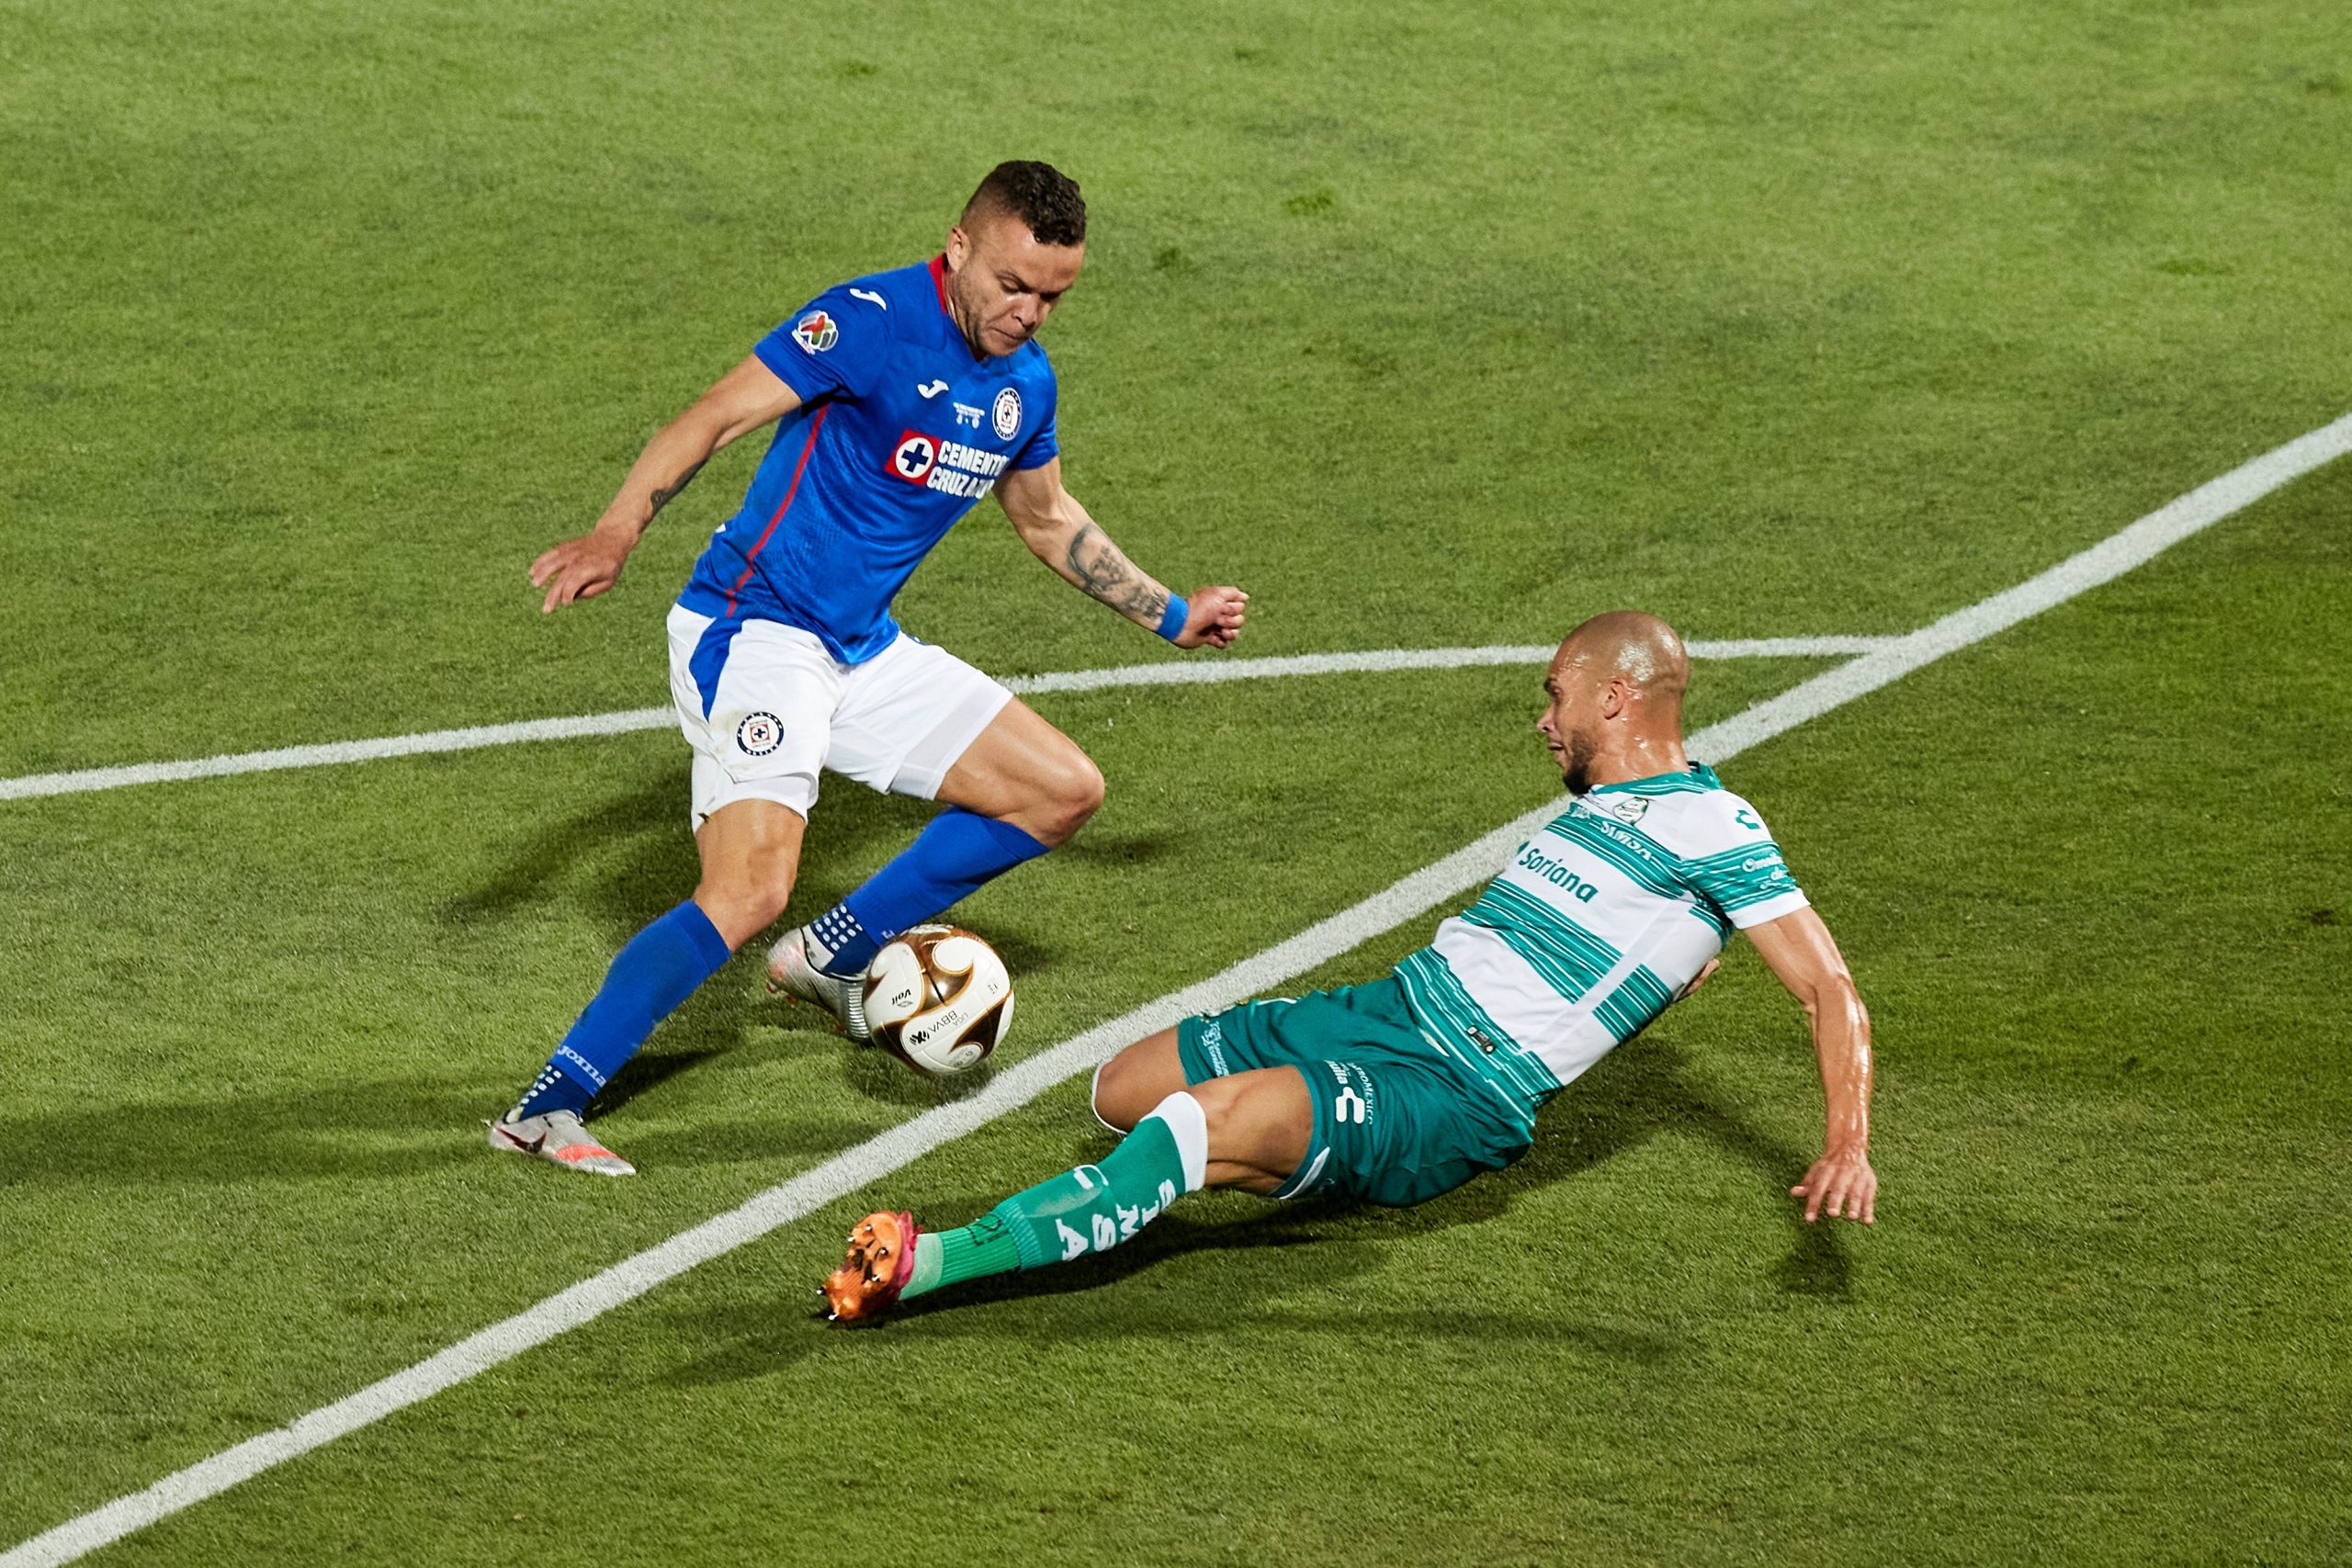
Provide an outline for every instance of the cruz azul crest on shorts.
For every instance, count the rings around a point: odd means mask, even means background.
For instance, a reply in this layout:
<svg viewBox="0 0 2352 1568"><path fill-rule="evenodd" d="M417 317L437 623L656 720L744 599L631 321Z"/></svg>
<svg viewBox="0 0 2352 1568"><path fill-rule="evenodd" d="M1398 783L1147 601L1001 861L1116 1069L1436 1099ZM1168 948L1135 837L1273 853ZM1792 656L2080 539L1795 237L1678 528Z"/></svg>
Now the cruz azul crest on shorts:
<svg viewBox="0 0 2352 1568"><path fill-rule="evenodd" d="M777 716L768 712L760 711L749 714L739 723L735 734L736 746L749 756L763 756L775 750L782 740L782 726Z"/></svg>
<svg viewBox="0 0 2352 1568"><path fill-rule="evenodd" d="M839 334L836 324L827 312L821 310L811 310L797 321L792 331L793 337L806 352L814 355L828 351L837 343Z"/></svg>
<svg viewBox="0 0 2352 1568"><path fill-rule="evenodd" d="M1006 387L999 391L992 404L991 422L995 434L1001 439L1010 440L1016 435L1021 426L1023 410L1021 398L1017 389Z"/></svg>

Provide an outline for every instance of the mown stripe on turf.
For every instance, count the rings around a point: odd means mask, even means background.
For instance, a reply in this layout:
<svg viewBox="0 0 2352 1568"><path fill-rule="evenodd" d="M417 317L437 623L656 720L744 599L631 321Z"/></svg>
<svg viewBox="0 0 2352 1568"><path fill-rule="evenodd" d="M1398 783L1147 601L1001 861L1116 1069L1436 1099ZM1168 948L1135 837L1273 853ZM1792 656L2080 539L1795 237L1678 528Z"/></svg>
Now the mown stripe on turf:
<svg viewBox="0 0 2352 1568"><path fill-rule="evenodd" d="M1561 799L1529 813L1385 889L1216 976L1102 1024L1008 1069L969 1099L926 1111L725 1213L345 1398L66 1522L0 1555L0 1568L55 1568L482 1372L643 1294L663 1282L876 1181L941 1145L1023 1105L1130 1042L1192 1014L1272 990L1495 874L1505 858L1566 807ZM1689 750L1719 762L2111 580L2309 471L2352 451L2352 413L2197 489L2042 574L1691 735Z"/></svg>
<svg viewBox="0 0 2352 1568"><path fill-rule="evenodd" d="M298 746L176 761L119 765L0 779L0 800L23 799L255 773L345 764L521 743L586 738L669 728L678 722L673 709L664 706ZM1261 658L1206 656L1187 662L1161 662L1009 677L1003 682L1018 694L1203 683L1302 675L1544 664L1555 650L1552 645L1500 645L1464 648L1351 651ZM1871 651L1898 640L1884 637L1822 637L1697 641L1686 645L1694 659L1831 657Z"/></svg>

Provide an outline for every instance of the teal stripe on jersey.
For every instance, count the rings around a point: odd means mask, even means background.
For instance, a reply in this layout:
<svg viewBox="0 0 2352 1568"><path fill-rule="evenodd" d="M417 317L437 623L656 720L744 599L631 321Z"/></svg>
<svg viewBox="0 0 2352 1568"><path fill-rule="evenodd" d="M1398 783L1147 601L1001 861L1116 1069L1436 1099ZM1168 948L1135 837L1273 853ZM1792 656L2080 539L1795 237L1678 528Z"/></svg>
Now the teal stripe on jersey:
<svg viewBox="0 0 2352 1568"><path fill-rule="evenodd" d="M1687 863L1685 874L1692 886L1726 910L1736 909L1798 890L1778 846L1769 840L1759 843L1708 855Z"/></svg>
<svg viewBox="0 0 2352 1568"><path fill-rule="evenodd" d="M1605 976L1610 965L1587 963L1570 953L1564 953L1546 935L1496 918L1490 909L1487 919L1478 919L1476 908L1463 916L1464 920L1490 931L1530 965L1541 980L1567 1005L1579 1000Z"/></svg>
<svg viewBox="0 0 2352 1568"><path fill-rule="evenodd" d="M1528 932L1508 926L1487 925L1505 944L1520 955L1540 977L1566 1003L1573 1003L1583 997L1604 974L1564 963L1559 953Z"/></svg>
<svg viewBox="0 0 2352 1568"><path fill-rule="evenodd" d="M1615 948L1588 931L1539 897L1499 879L1462 916L1464 920L1493 930L1544 969L1554 988L1573 1000L1615 964L1621 955ZM1550 978L1548 970L1561 970L1568 982Z"/></svg>
<svg viewBox="0 0 2352 1568"><path fill-rule="evenodd" d="M1727 938L1735 927L1711 888L1692 879L1692 864L1636 829L1587 813L1573 811L1548 824L1545 830L1589 852L1628 875L1645 891L1663 898L1689 902L1693 913Z"/></svg>
<svg viewBox="0 0 2352 1568"><path fill-rule="evenodd" d="M1594 1018L1622 1044L1664 1011L1672 1000L1672 993L1661 979L1645 966L1638 966L1594 1009Z"/></svg>
<svg viewBox="0 0 2352 1568"><path fill-rule="evenodd" d="M1677 874L1681 863L1679 858L1635 829L1573 811L1549 823L1545 830L1589 852L1623 873L1653 895L1671 899L1687 891Z"/></svg>
<svg viewBox="0 0 2352 1568"><path fill-rule="evenodd" d="M1713 927L1719 938L1727 941L1736 928L1723 910L1703 897L1688 906L1690 913Z"/></svg>
<svg viewBox="0 0 2352 1568"><path fill-rule="evenodd" d="M1395 970L1424 1032L1448 1055L1495 1086L1517 1114L1531 1123L1535 1108L1561 1087L1557 1079L1540 1060L1517 1043L1463 987L1441 955L1426 947L1407 957Z"/></svg>

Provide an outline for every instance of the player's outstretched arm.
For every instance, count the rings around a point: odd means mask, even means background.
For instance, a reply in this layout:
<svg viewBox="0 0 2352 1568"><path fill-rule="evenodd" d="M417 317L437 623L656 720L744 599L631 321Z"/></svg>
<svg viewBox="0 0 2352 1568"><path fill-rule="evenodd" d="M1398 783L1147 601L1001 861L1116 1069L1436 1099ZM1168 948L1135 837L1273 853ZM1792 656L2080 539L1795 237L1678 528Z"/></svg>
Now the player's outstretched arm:
<svg viewBox="0 0 2352 1568"><path fill-rule="evenodd" d="M1747 929L1746 932L1768 965L1804 1006L1811 1027L1824 1088L1827 1122L1823 1153L1791 1193L1805 1200L1804 1220L1814 1222L1822 1213L1872 1224L1877 1179L1867 1157L1872 1065L1870 1019L1831 933L1814 908L1806 908Z"/></svg>
<svg viewBox="0 0 2352 1568"><path fill-rule="evenodd" d="M1185 600L1182 624L1171 624L1170 590L1138 569L1061 484L1059 457L1035 468L1007 472L995 490L1008 518L1031 551L1068 581L1143 626L1163 636L1180 648L1228 647L1241 632L1249 595L1235 586L1204 586Z"/></svg>
<svg viewBox="0 0 2352 1568"><path fill-rule="evenodd" d="M754 355L746 358L650 439L593 531L550 548L534 561L529 577L534 587L546 588L543 612L604 593L616 584L627 558L659 511L684 490L711 456L734 440L783 416L800 405L798 395Z"/></svg>

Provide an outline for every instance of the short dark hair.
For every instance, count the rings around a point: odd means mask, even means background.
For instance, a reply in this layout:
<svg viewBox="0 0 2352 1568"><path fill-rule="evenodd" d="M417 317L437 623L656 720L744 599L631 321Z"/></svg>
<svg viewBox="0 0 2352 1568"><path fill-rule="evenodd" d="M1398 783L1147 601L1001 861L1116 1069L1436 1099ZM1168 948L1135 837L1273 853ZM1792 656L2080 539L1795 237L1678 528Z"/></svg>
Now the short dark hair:
<svg viewBox="0 0 2352 1568"><path fill-rule="evenodd" d="M1078 184L1049 164L1037 161L1017 160L999 164L981 182L964 209L963 222L1000 211L1018 217L1040 243L1059 246L1081 245L1086 233L1086 208Z"/></svg>

